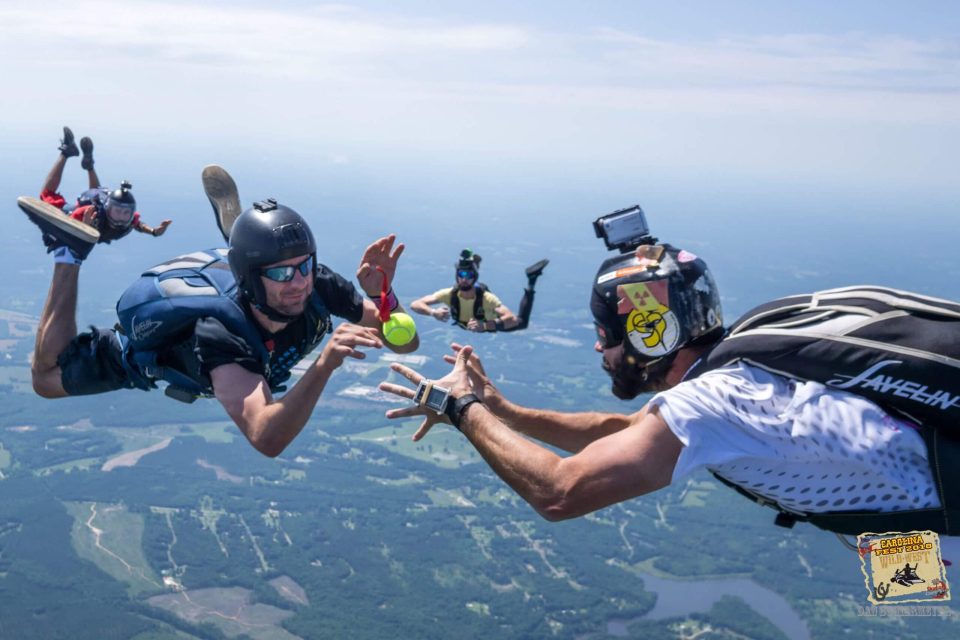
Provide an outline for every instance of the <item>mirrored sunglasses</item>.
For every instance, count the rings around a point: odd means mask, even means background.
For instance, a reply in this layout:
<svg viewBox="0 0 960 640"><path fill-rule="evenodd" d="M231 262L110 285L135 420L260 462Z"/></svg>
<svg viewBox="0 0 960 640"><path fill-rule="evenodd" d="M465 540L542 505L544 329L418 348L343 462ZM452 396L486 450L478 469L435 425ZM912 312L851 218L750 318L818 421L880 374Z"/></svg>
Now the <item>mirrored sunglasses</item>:
<svg viewBox="0 0 960 640"><path fill-rule="evenodd" d="M298 270L303 277L310 277L314 269L314 257L310 256L300 263L295 265L288 265L265 268L260 271L262 276L272 281L284 283L293 280Z"/></svg>

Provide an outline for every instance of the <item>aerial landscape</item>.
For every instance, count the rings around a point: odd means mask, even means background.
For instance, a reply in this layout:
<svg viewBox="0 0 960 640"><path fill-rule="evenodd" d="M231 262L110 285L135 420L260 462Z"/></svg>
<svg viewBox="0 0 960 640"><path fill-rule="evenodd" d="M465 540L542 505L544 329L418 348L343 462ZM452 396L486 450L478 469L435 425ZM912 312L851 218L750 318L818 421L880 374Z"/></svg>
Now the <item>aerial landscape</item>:
<svg viewBox="0 0 960 640"><path fill-rule="evenodd" d="M930 639L960 635L960 603L954 598L919 608L871 605L859 553L813 525L775 526L775 512L745 499L703 471L659 491L562 522L546 521L491 469L463 434L446 424L413 442L420 419L388 420L384 412L406 404L377 386L403 382L390 365L399 362L436 379L449 372L450 343L471 344L502 394L520 405L560 411L638 412L649 397L619 401L601 364L589 296L598 266L610 255L590 226L597 217L639 203L654 235L710 262L727 324L760 302L797 293L869 283L960 301L955 166L960 146L957 9L948 3L922 2L916 11L865 2L777 10L742 0L723 10L701 1L675 8L602 2L592 11L573 3L434 7L420 1L401 8L373 0L332 5L215 2L208 6L104 0L88 4L12 2L0 15L12 28L0 67L15 89L0 98L8 126L0 130L5 225L0 244L0 638L212 639L435 638ZM137 235L96 247L81 267L77 326L113 327L119 295L142 271L171 257L224 245L200 181L203 166L220 163L236 178L243 207L271 196L297 209L314 228L318 261L353 281L364 246L391 232L405 245L393 285L402 305L449 285L464 247L483 255L482 280L513 310L519 305L527 264L549 257L527 330L471 334L449 322L414 314L420 347L408 355L367 347L332 375L301 433L278 457L260 455L215 398L186 403L136 389L47 401L30 383L34 344L55 263L15 199L36 196L65 124L97 141L97 170L112 184L130 178L146 221L174 220L162 238ZM947 580L959 586L960 537L941 537ZM69 200L88 187L75 158L61 188ZM289 387L304 376L322 347L293 367ZM54 9L70 27L47 24Z"/></svg>

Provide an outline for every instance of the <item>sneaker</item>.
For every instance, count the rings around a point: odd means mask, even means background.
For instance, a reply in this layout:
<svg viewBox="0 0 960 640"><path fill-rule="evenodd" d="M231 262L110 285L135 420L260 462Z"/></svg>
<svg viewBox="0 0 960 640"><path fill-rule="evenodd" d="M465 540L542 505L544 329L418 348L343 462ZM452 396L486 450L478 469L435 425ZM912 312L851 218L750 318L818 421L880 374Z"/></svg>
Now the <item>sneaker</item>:
<svg viewBox="0 0 960 640"><path fill-rule="evenodd" d="M80 141L80 148L83 153L81 164L82 169L89 171L93 169L94 165L93 150L94 147L91 138L87 137L83 137Z"/></svg>
<svg viewBox="0 0 960 640"><path fill-rule="evenodd" d="M75 142L74 135L72 131L69 127L65 126L63 128L63 138L59 147L58 148L62 155L66 158L78 156L80 152Z"/></svg>
<svg viewBox="0 0 960 640"><path fill-rule="evenodd" d="M68 247L80 260L85 259L100 238L99 232L93 227L72 218L54 206L32 197L19 197L17 201L19 206L35 225L40 228L43 234L43 241L49 253L61 247Z"/></svg>
<svg viewBox="0 0 960 640"><path fill-rule="evenodd" d="M225 241L229 242L229 237L233 224L241 212L241 207L236 183L228 173L221 167L217 165L209 165L202 170L202 181L205 192L214 210L216 221Z"/></svg>
<svg viewBox="0 0 960 640"><path fill-rule="evenodd" d="M543 259L532 265L525 270L527 276L534 278L539 277L542 273L544 269L549 263L549 259Z"/></svg>

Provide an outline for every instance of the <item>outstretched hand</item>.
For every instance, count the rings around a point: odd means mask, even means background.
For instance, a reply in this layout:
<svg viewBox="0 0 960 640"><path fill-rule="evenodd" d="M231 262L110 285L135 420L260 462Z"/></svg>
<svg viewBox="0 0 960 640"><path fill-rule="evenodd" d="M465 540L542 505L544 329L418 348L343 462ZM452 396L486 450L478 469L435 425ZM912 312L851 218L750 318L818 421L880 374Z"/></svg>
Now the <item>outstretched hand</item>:
<svg viewBox="0 0 960 640"><path fill-rule="evenodd" d="M377 266L382 270L392 286L396 270L398 260L406 245L400 243L394 248L396 235L392 234L377 240L367 247L363 255L356 275L360 286L368 296L375 297L381 295L381 287L384 276L377 271Z"/></svg>
<svg viewBox="0 0 960 640"><path fill-rule="evenodd" d="M163 220L158 226L153 229L153 235L158 237L164 234L167 228L171 223L173 221L169 220Z"/></svg>
<svg viewBox="0 0 960 640"><path fill-rule="evenodd" d="M471 346L460 347L457 358L451 358L454 364L454 369L441 379L435 380L433 384L449 389L452 397L460 397L469 393L474 393L482 399L482 389L475 387L467 370L467 363L473 351ZM415 442L424 437L435 424L441 423L450 424L447 417L423 406L415 405L410 407L388 410L385 415L389 420L417 416L424 416L424 420L412 438ZM390 368L414 384L413 388L386 382L380 384L379 389L408 400L413 400L416 386L426 377L399 363L393 363Z"/></svg>
<svg viewBox="0 0 960 640"><path fill-rule="evenodd" d="M318 359L321 362L334 369L342 365L343 361L348 357L359 359L363 359L367 356L361 351L357 351L357 347L381 348L383 344L376 330L351 323L345 323L338 326L331 336Z"/></svg>
<svg viewBox="0 0 960 640"><path fill-rule="evenodd" d="M464 358L464 365L474 393L486 402L500 399L500 392L487 375L478 355L470 348L469 355ZM452 343L451 348L456 355L443 355L444 362L455 364L461 356L465 347L457 343Z"/></svg>

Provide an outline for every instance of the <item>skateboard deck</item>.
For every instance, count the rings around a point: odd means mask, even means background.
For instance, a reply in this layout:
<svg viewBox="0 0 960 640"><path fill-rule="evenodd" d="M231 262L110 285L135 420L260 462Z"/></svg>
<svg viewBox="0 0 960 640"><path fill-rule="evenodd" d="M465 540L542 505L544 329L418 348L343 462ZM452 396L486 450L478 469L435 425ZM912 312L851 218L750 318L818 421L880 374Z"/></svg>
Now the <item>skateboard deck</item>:
<svg viewBox="0 0 960 640"><path fill-rule="evenodd" d="M99 242L100 232L92 226L74 219L56 207L37 198L26 196L17 197L17 205L25 212L39 217L59 228L66 231L71 235L83 241L94 243Z"/></svg>

